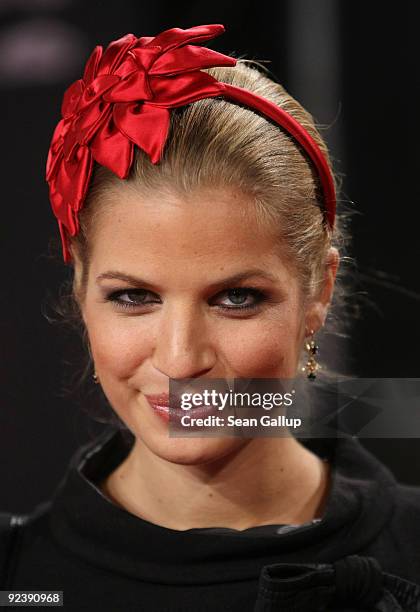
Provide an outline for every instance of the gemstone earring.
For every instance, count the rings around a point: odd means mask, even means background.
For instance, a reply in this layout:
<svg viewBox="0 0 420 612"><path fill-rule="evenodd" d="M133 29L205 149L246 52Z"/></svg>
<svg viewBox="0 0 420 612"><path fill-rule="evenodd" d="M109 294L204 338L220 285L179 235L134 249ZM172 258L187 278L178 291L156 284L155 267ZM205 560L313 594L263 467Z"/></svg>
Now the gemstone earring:
<svg viewBox="0 0 420 612"><path fill-rule="evenodd" d="M310 332L310 337L305 343L305 349L309 355L306 364L301 371L306 372L308 380L314 380L316 377L316 371L321 368L320 364L315 359L314 355L318 353L319 348L314 339L314 332L312 329Z"/></svg>
<svg viewBox="0 0 420 612"><path fill-rule="evenodd" d="M99 380L95 370L92 376L92 378L95 384L99 384Z"/></svg>

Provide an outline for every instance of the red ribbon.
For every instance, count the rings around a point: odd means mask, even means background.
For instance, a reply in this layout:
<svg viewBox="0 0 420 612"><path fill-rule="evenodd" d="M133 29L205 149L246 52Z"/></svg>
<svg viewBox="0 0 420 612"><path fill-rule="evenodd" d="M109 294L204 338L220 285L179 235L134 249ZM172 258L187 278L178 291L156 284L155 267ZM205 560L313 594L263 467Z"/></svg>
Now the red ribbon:
<svg viewBox="0 0 420 612"><path fill-rule="evenodd" d="M194 46L188 43L205 41L224 33L224 25L215 24L193 27L188 29L172 28L154 37L136 37L131 33L111 43L104 52L101 46L96 47L87 61L82 79L77 80L65 92L62 105L62 118L55 129L48 154L46 173L53 211L58 221L63 247L63 256L66 263L72 261L67 236L75 236L79 230L78 213L83 205L91 176L94 161L108 168L122 179L127 178L133 161L134 144L144 150L155 165L161 158L169 128L169 109L185 105L204 98L221 97L256 110L282 127L300 143L312 161L318 173L323 191L327 221L333 227L335 215L335 196L334 183L327 163L317 144L304 128L290 115L273 103L244 89L223 83L200 70L218 66L236 66L237 60L204 47Z"/></svg>

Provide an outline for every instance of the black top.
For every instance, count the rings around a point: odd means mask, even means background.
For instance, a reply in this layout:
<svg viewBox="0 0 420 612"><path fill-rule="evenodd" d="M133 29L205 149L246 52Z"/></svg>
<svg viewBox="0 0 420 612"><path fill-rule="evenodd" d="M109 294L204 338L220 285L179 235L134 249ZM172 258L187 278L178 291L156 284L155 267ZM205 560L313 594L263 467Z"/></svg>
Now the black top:
<svg viewBox="0 0 420 612"><path fill-rule="evenodd" d="M96 610L168 612L224 611L325 610L326 601L353 602L352 610L359 610L379 596L374 590L384 594L384 583L378 576L387 576L389 607L374 608L384 610L420 610L420 589L404 581L420 584L420 488L398 484L388 469L351 436L309 441L304 444L331 463L332 482L323 518L296 527L272 525L239 531L229 528L174 530L146 521L117 506L102 493L97 484L120 464L128 453L133 440L126 432L110 428L95 440L80 448L74 456L63 479L50 500L38 506L22 529L12 568L10 583L5 588L19 590L63 590L65 610ZM403 579L397 583L389 574ZM404 597L405 607L397 607ZM297 583L298 573L304 580Z"/></svg>

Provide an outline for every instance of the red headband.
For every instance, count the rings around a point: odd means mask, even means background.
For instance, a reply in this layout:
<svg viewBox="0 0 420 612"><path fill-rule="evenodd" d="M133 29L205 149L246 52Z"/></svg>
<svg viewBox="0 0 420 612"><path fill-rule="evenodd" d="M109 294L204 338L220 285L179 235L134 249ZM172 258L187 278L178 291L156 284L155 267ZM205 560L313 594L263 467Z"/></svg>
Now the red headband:
<svg viewBox="0 0 420 612"><path fill-rule="evenodd" d="M258 111L285 129L303 148L316 168L323 192L326 219L331 228L334 224L336 203L334 183L328 164L316 142L293 117L275 104L242 88L223 83L201 70L218 66L236 66L237 60L204 47L193 46L188 43L208 40L225 32L224 25L206 25L185 29L175 28L167 30L154 37L136 37L131 33L111 43L104 52L100 45L95 48L86 64L83 77L72 84L65 92L62 105L62 118L56 127L48 153L46 178L49 185L51 204L59 225L65 263L72 261L67 238L79 232L78 213L83 205L92 172L93 160L108 168L122 179L127 178L133 161L134 144L144 150L155 165L160 160L168 133L170 114L168 109L182 106L204 98L220 97Z"/></svg>

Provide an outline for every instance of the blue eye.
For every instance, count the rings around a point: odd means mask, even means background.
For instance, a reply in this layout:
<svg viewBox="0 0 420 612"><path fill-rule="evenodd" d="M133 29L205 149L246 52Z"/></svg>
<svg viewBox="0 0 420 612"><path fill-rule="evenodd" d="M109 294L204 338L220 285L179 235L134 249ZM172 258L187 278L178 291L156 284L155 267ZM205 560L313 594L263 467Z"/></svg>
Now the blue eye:
<svg viewBox="0 0 420 612"><path fill-rule="evenodd" d="M220 306L223 308L229 310L249 309L256 308L265 298L264 293L254 288L243 287L245 288L236 288L230 289L223 293L227 294L229 300L233 302L234 306ZM248 295L252 296L253 300L251 303L246 303L247 294Z"/></svg>
<svg viewBox="0 0 420 612"><path fill-rule="evenodd" d="M226 295L233 305L216 304L224 310L235 310L254 309L267 298L263 292L255 288L249 287L238 287L223 291L220 295ZM154 295L153 293L144 289L125 289L112 292L106 298L106 300L114 303L119 307L131 309L137 309L152 304L159 303L158 299L146 301L147 295ZM253 301L247 303L247 299L250 295Z"/></svg>
<svg viewBox="0 0 420 612"><path fill-rule="evenodd" d="M117 304L124 307L135 307L148 304L151 302L145 302L144 298L149 292L145 290L141 289L129 289L112 292L107 298L108 300Z"/></svg>

